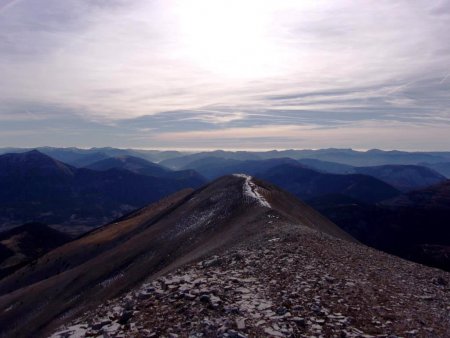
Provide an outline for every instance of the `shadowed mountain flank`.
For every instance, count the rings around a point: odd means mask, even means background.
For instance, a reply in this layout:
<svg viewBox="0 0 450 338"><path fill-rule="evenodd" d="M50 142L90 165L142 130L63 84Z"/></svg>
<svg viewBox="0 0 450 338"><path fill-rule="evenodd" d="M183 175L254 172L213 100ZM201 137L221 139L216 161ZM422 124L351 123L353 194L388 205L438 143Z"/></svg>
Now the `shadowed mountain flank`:
<svg viewBox="0 0 450 338"><path fill-rule="evenodd" d="M0 278L4 277L49 251L70 241L71 237L61 232L51 228L46 225L38 223L29 223L4 232L0 233Z"/></svg>
<svg viewBox="0 0 450 338"><path fill-rule="evenodd" d="M38 151L34 150L29 152L16 154L6 154L0 156L0 225L7 227L36 221L48 224L97 226L104 224L133 210L144 206L161 198L184 188L197 188L206 182L200 175L190 172L173 173L162 168L158 169L168 173L163 177L149 176L118 168L111 168L100 171L81 168L76 168L58 161ZM153 166L148 161L138 159L146 164L147 168Z"/></svg>

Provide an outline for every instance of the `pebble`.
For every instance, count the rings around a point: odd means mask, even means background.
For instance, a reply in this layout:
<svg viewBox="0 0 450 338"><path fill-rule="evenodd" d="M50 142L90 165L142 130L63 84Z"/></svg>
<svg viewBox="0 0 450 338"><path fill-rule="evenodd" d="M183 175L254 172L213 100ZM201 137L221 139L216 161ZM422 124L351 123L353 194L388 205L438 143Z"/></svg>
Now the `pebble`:
<svg viewBox="0 0 450 338"><path fill-rule="evenodd" d="M450 307L446 281L450 279L445 273L416 265L411 269L411 264L368 248L322 236L317 237L308 229L302 238L288 241L280 233L268 238L280 238L260 246L237 248L224 255L218 255L176 270L169 274L145 283L121 297L101 305L95 310L85 313L57 331L51 338L79 337L87 334L112 337L232 337L236 338L255 337L368 337L372 336L384 337L405 336L443 336L450 331L450 325L446 320ZM289 237L294 236L293 231L288 231Z"/></svg>

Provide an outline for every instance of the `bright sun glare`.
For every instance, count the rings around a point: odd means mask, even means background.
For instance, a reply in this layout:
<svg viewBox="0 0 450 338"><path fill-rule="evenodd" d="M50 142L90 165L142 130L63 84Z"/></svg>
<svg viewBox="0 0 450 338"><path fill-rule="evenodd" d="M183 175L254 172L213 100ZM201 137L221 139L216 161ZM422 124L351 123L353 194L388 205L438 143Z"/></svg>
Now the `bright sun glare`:
<svg viewBox="0 0 450 338"><path fill-rule="evenodd" d="M184 1L177 7L177 14L182 40L182 47L187 57L198 67L221 76L235 78L257 78L274 75L278 71L277 66L280 62L280 54L271 38L268 30L270 17L266 7L260 5L261 2L252 0L240 1L233 0L223 1L199 0L195 1Z"/></svg>

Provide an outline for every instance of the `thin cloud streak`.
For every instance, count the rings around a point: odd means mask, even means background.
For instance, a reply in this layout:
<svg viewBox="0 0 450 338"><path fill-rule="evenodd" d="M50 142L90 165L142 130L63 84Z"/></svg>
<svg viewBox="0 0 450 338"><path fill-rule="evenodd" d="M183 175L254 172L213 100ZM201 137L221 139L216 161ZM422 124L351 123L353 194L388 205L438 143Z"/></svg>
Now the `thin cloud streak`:
<svg viewBox="0 0 450 338"><path fill-rule="evenodd" d="M423 148L442 143L450 145L450 137L440 135L441 127L450 125L450 85L449 77L450 42L447 37L450 29L450 1L381 1L365 3L325 1L303 2L289 0L267 1L205 0L179 1L161 0L151 1L137 0L131 1L43 0L33 1L4 2L0 25L0 120L21 123L20 130L33 129L41 122L68 121L79 136L98 129L97 137L88 135L93 146L112 141L105 133L121 133L127 135L146 130L152 132L152 138L140 137L141 147L151 146L156 139L181 147L186 136L193 135L223 139L220 133L241 135L245 130L255 138L251 148L257 147L264 130L271 135L273 147L284 147L295 140L290 133L320 128L333 129L329 134L308 132L302 145L317 148L317 143L333 146L334 140L353 139L356 148L361 137L358 129L367 131L367 123L371 123L372 147L379 147L377 137L384 137L385 122L410 131L410 140L421 135L415 128L425 127L431 136L422 138ZM2 124L0 132L10 130L12 124ZM122 141L126 147L134 141L127 136ZM388 137L391 141L390 148L397 146L394 137ZM250 142L252 136L238 136ZM403 144L407 146L405 134Z"/></svg>

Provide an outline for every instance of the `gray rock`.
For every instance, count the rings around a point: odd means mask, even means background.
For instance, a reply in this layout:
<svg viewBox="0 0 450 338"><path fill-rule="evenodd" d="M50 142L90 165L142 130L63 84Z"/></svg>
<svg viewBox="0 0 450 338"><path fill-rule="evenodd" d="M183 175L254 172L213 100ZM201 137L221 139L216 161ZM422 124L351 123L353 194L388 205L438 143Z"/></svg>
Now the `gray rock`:
<svg viewBox="0 0 450 338"><path fill-rule="evenodd" d="M224 335L225 337L234 338L247 338L247 335L244 334L236 331L234 330L228 330Z"/></svg>
<svg viewBox="0 0 450 338"><path fill-rule="evenodd" d="M192 300L196 299L197 296L193 294L189 293L185 293L184 295L183 293L183 297L188 300Z"/></svg>
<svg viewBox="0 0 450 338"><path fill-rule="evenodd" d="M280 307L276 310L276 314L280 316L284 316L283 315L288 312L288 309L284 307Z"/></svg>
<svg viewBox="0 0 450 338"><path fill-rule="evenodd" d="M238 330L242 330L245 329L246 325L245 324L245 318L240 318L236 320L236 325Z"/></svg>
<svg viewBox="0 0 450 338"><path fill-rule="evenodd" d="M306 323L304 318L300 317L293 317L291 318L290 319L290 320L297 324L299 326L304 327Z"/></svg>
<svg viewBox="0 0 450 338"><path fill-rule="evenodd" d="M124 311L121 315L118 321L119 324L123 325L127 324L130 319L131 319L133 315L133 311L131 311L127 310L129 311Z"/></svg>
<svg viewBox="0 0 450 338"><path fill-rule="evenodd" d="M210 303L211 299L209 295L205 294L201 295L199 298L200 302L205 303Z"/></svg>
<svg viewBox="0 0 450 338"><path fill-rule="evenodd" d="M442 277L440 276L437 277L432 279L432 282L437 285L446 286L448 285L448 281Z"/></svg>

